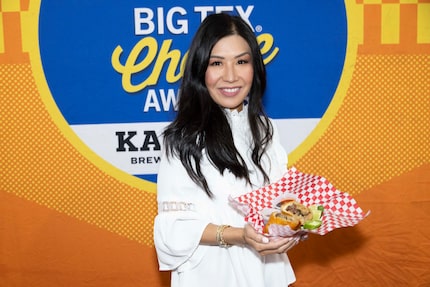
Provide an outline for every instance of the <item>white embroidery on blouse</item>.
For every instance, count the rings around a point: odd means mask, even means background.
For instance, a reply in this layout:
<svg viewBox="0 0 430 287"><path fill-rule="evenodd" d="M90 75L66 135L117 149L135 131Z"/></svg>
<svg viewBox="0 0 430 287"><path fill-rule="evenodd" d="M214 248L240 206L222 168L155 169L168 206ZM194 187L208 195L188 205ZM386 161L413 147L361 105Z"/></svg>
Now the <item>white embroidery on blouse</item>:
<svg viewBox="0 0 430 287"><path fill-rule="evenodd" d="M158 207L160 213L161 212L180 211L195 211L195 205L192 203L183 202L167 201L163 201L165 202L161 202Z"/></svg>

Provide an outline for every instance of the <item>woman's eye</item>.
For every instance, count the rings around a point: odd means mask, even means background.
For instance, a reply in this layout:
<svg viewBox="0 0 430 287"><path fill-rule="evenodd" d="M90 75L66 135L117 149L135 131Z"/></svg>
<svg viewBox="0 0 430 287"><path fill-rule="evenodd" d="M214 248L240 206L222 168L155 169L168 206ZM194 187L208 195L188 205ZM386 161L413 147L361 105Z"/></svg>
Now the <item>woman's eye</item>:
<svg viewBox="0 0 430 287"><path fill-rule="evenodd" d="M247 60L242 59L238 61L238 64L246 64L250 62Z"/></svg>
<svg viewBox="0 0 430 287"><path fill-rule="evenodd" d="M221 65L221 62L219 61L214 61L209 63L211 64L209 65L213 66L217 66Z"/></svg>

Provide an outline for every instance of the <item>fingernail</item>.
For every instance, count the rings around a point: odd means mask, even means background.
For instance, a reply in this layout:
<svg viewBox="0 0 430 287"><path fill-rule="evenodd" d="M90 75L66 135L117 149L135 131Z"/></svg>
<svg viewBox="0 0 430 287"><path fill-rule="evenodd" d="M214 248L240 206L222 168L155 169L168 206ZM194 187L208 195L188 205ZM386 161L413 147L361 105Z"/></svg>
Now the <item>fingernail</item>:
<svg viewBox="0 0 430 287"><path fill-rule="evenodd" d="M263 237L262 240L263 243L268 243L269 241L270 240L266 237Z"/></svg>

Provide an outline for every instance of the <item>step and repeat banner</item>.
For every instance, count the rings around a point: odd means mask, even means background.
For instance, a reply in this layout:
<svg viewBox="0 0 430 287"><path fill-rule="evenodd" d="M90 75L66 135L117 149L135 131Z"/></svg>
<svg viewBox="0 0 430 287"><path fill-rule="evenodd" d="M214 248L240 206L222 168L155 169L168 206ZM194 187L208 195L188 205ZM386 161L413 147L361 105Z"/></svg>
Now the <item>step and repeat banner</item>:
<svg viewBox="0 0 430 287"><path fill-rule="evenodd" d="M201 21L209 14L225 12L241 16L255 32L268 73L268 87L264 103L268 114L274 119L281 134L281 141L289 155L289 164L305 172L325 176L338 188L353 195L365 211L371 210L371 215L355 227L335 231L325 236L312 236L291 251L290 257L298 279L295 286L342 286L430 286L430 230L427 226L430 195L430 0L278 1L108 1L0 0L0 286L169 286L169 272L159 272L152 237L152 225L156 212L156 180L164 127L174 118L179 86L191 39Z"/></svg>

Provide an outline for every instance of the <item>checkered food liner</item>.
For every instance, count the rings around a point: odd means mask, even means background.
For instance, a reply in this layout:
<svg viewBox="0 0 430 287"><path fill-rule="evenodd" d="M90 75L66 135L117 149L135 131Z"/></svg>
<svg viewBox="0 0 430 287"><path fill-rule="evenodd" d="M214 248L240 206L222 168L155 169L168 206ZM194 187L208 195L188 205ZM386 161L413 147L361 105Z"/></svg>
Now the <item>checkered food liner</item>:
<svg viewBox="0 0 430 287"><path fill-rule="evenodd" d="M337 228L355 226L371 212L364 213L357 203L348 193L337 190L328 180L321 176L303 173L292 167L285 173L281 179L273 183L235 198L230 197L230 202L234 207L245 215L245 221L253 225L257 231L262 233L265 222L265 216L267 220L267 212L276 207L276 203L283 198L293 198L306 206L314 205L315 204L324 206L322 219L322 224L319 228L311 230L303 230L293 231L288 226L274 225L269 225L269 235L276 236L291 236L297 234L308 232L323 235Z"/></svg>

